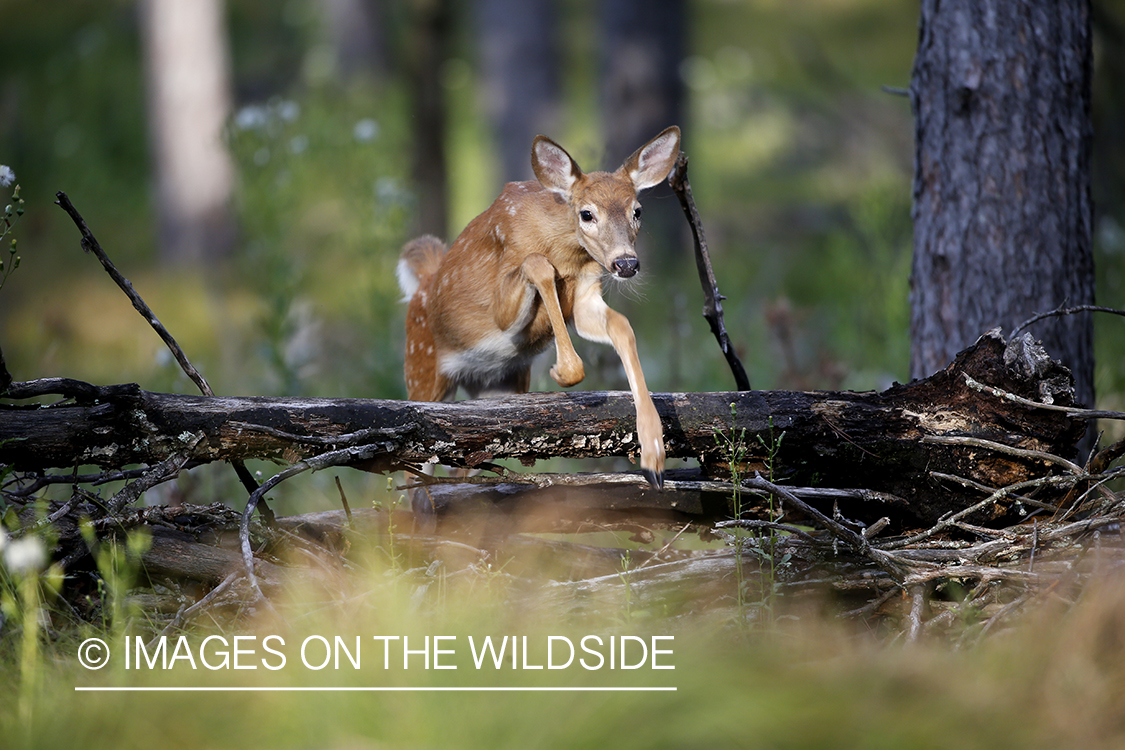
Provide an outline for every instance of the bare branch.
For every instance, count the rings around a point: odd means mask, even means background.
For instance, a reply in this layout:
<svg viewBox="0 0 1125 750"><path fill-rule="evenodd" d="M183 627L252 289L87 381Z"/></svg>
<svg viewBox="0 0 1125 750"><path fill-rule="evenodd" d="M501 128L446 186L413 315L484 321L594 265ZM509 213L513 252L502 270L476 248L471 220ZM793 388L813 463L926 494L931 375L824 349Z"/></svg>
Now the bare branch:
<svg viewBox="0 0 1125 750"><path fill-rule="evenodd" d="M1034 408L1042 409L1064 413L1074 419L1125 419L1125 412L1108 411L1087 409L1086 408L1044 403L1024 398L1001 389L978 382L965 372L963 377L967 385L975 390L999 397L1011 402Z"/></svg>
<svg viewBox="0 0 1125 750"><path fill-rule="evenodd" d="M693 235L697 268L704 295L703 316L708 322L731 369L738 391L750 391L750 384L744 368L732 344L725 328L721 301L726 298L719 292L711 263L700 217L695 206L687 176L688 159L682 150L675 165L667 180L679 200Z"/></svg>
<svg viewBox="0 0 1125 750"><path fill-rule="evenodd" d="M132 286L131 282L122 275L108 257L92 233L85 221L75 208L65 193L60 191L56 193L57 203L72 219L82 235L81 243L84 251L93 253L109 275L130 300L134 307L150 325L169 349L185 374L195 383L203 395L214 396L213 391L201 373L195 368L179 345ZM253 492L258 486L252 475L241 460L230 460L240 481L248 492ZM268 523L272 523L273 517L267 506L263 505L262 515Z"/></svg>
<svg viewBox="0 0 1125 750"><path fill-rule="evenodd" d="M179 345L132 286L131 282L122 275L108 257L92 233L85 221L75 208L65 193L60 191L56 193L57 203L72 219L82 235L81 245L86 252L92 252L112 279L127 296L135 308L157 333L172 353L183 370L204 395L215 395L206 381L191 363Z"/></svg>
<svg viewBox="0 0 1125 750"><path fill-rule="evenodd" d="M1093 305L1081 305L1073 307L1065 307L1061 306L1051 311L1038 314L1020 324L1012 333L1011 337L1013 338L1026 328L1043 319L1051 317L1076 314L1084 312L1099 312L1125 316L1125 311L1111 308Z"/></svg>

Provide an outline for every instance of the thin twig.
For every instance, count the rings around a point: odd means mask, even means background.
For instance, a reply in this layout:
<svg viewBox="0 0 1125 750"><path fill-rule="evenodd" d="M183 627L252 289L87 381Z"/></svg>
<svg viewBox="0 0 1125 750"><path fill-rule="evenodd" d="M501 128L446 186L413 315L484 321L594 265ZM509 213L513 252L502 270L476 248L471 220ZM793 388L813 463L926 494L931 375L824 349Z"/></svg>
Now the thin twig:
<svg viewBox="0 0 1125 750"><path fill-rule="evenodd" d="M766 480L756 471L754 477L742 480L742 485L746 488L770 493L790 504L800 512L812 518L840 541L850 546L861 555L868 558L897 581L901 581L912 565L879 548L873 547L863 535L847 527L804 502L789 490Z"/></svg>
<svg viewBox="0 0 1125 750"><path fill-rule="evenodd" d="M1068 476L1051 476L1029 480L1004 487L997 490L980 502L942 519L932 527L908 538L880 545L880 549L887 551L898 549L916 544L930 538L943 530L952 526L966 517L985 509L1015 492L1024 488L1064 482L1073 482L1076 478Z"/></svg>
<svg viewBox="0 0 1125 750"><path fill-rule="evenodd" d="M966 373L961 373L967 385L977 391L986 393L1011 402L1034 408L1064 413L1072 418L1085 420L1102 419L1125 419L1125 412L1086 409L1086 408L1043 403L1028 399L992 386L978 382Z"/></svg>
<svg viewBox="0 0 1125 750"><path fill-rule="evenodd" d="M6 494L13 497L26 497L32 495L44 487L57 484L86 484L97 486L111 482L132 480L147 473L150 469L129 469L95 474L48 474L37 476L28 484L18 486L14 489L3 489ZM11 482L24 481L27 477L17 477Z"/></svg>
<svg viewBox="0 0 1125 750"><path fill-rule="evenodd" d="M335 466L354 464L370 459L393 448L390 444L370 444L356 447L349 447L320 454L295 463L271 477L251 494L242 515L239 532L241 550L246 571L251 587L257 594L262 595L253 564L253 553L250 543L250 521L259 502L272 488L289 478L308 471L316 471Z"/></svg>
<svg viewBox="0 0 1125 750"><path fill-rule="evenodd" d="M111 498L108 507L111 515L116 515L139 499L140 495L149 489L176 477L190 460L196 446L205 439L205 433L199 431L185 447L183 451L176 453L152 467L142 476L130 482Z"/></svg>
<svg viewBox="0 0 1125 750"><path fill-rule="evenodd" d="M935 436L922 437L922 443L930 443L952 445L964 445L984 448L1024 458L1054 463L1067 469L1076 479L1087 480L1092 478L1083 468L1068 460L1045 452L1022 449L992 441L962 436ZM1113 494L1099 483L1093 486L1108 499L1113 500ZM1056 510L1049 506L1047 509Z"/></svg>
<svg viewBox="0 0 1125 750"><path fill-rule="evenodd" d="M1012 612L1025 605L1028 601L1036 596L1035 592L1027 592L1002 607L998 612L989 617L982 627L979 635L982 637L998 623L1005 618Z"/></svg>
<svg viewBox="0 0 1125 750"><path fill-rule="evenodd" d="M1054 463L1065 468L1075 475L1080 476L1084 474L1083 469L1069 460L1045 452L1018 448L993 441L965 436L941 435L924 435L920 441L924 443L946 445L959 445L983 448L1027 459L1038 460L1050 463Z"/></svg>
<svg viewBox="0 0 1125 750"><path fill-rule="evenodd" d="M632 572L642 569L655 560L656 560L666 551L679 539L681 535L691 527L691 523L687 523L669 540L662 547L636 568Z"/></svg>
<svg viewBox="0 0 1125 750"><path fill-rule="evenodd" d="M735 519L716 523L713 528L720 529L733 527L751 529L767 529L780 531L797 536L811 543L823 543L823 540L813 536L806 531L795 526L769 521L749 519Z"/></svg>
<svg viewBox="0 0 1125 750"><path fill-rule="evenodd" d="M880 607L894 597L901 595L901 589L896 586L889 589L876 598L861 607L841 613L837 615L837 619L851 619L874 613Z"/></svg>
<svg viewBox="0 0 1125 750"><path fill-rule="evenodd" d="M130 281L121 274L105 253L82 217L75 208L65 193L60 191L56 193L57 203L72 219L82 235L81 243L84 251L93 253L113 280L130 300L134 307L159 335L190 379L197 385L204 395L213 396L214 394L204 378L188 359L182 349L144 301L134 289Z"/></svg>
<svg viewBox="0 0 1125 750"><path fill-rule="evenodd" d="M738 391L750 391L749 379L725 328L721 301L726 298L719 292L710 259L701 221L693 200L687 176L688 157L681 152L675 165L668 178L668 183L677 196L692 231L697 268L704 295L703 316L708 322L731 369Z"/></svg>
<svg viewBox="0 0 1125 750"><path fill-rule="evenodd" d="M60 191L56 193L57 203L72 219L82 235L81 244L85 252L92 252L112 279L130 300L134 307L145 319L169 349L181 368L205 396L215 396L213 391L201 373L195 368L179 345L132 286L131 282L122 275L108 257L82 217L73 205L65 193ZM243 461L233 458L230 462L244 488L251 493L257 489L257 483ZM263 503L262 514L267 523L272 524L275 518L272 513Z"/></svg>
<svg viewBox="0 0 1125 750"><path fill-rule="evenodd" d="M1025 321L1013 330L1011 338L1013 338L1026 328L1035 323L1043 319L1050 317L1068 315L1084 312L1101 312L1125 316L1125 311L1117 309L1093 305L1080 305L1073 307L1060 307L1048 312L1038 314Z"/></svg>
<svg viewBox="0 0 1125 750"><path fill-rule="evenodd" d="M152 649L159 639L168 635L173 629L177 627L196 612L206 606L228 589L241 574L241 571L234 571L203 597L192 605L180 608L173 618L153 640L147 644L147 649Z"/></svg>
<svg viewBox="0 0 1125 750"><path fill-rule="evenodd" d="M997 490L995 488L961 476L941 472L931 471L930 476L937 480L954 482L989 495ZM1021 494L1011 493L1007 496L1016 502L1053 513L1057 513L1059 509L1055 504L1047 503ZM1080 478L1067 475L1063 484L1076 484ZM1033 485L1034 489L1040 485Z"/></svg>
<svg viewBox="0 0 1125 750"><path fill-rule="evenodd" d="M342 486L339 476L335 476L335 482L339 495L341 503L346 515L347 521L350 526L353 522L353 519L350 507L345 493Z"/></svg>
<svg viewBox="0 0 1125 750"><path fill-rule="evenodd" d="M923 616L926 604L926 586L918 584L910 587L910 591L912 599L911 608L909 614L909 627L907 635L907 641L912 643L917 641L923 627Z"/></svg>

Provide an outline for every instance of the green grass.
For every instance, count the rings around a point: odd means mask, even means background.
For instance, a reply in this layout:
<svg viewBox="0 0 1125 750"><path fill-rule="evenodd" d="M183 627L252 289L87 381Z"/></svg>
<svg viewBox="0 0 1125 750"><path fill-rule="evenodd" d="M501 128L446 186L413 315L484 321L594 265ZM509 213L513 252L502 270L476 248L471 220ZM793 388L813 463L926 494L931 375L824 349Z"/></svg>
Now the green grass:
<svg viewBox="0 0 1125 750"><path fill-rule="evenodd" d="M249 636L239 663L257 669L192 669L182 659L171 669L124 669L121 644L126 633L142 633L144 620L109 629L63 627L57 610L35 671L29 711L21 716L15 700L0 703L0 733L5 748L143 747L157 734L163 747L382 748L660 747L869 748L978 748L1117 747L1125 736L1118 709L1125 669L1116 657L1125 590L1113 577L1085 593L1070 612L1046 603L1013 629L956 652L941 639L908 646L885 643L809 609L789 609L790 617L760 630L733 628L715 613L622 622L618 616L574 616L569 605L546 605L535 592L511 586L503 576L459 574L419 595L425 575L386 572L373 564L365 573L336 576L295 587L277 602L277 615L260 608L243 626L205 624L187 635L197 655L205 635L222 636L229 650L235 635ZM533 648L527 664L544 664L547 636L567 636L575 642L592 633L602 637L672 635L666 660L675 670L541 669L475 668L467 637L526 636ZM75 692L74 687L676 687L676 692L355 692L121 693ZM350 648L361 637L359 669L345 658L339 668L312 669L301 663L300 644L310 636L341 637ZM400 641L391 641L391 669L385 669L381 636L408 636L414 649L427 636L451 636L441 661L458 669L425 669L418 655L402 670ZM81 638L104 637L115 655L102 671L84 671L74 659ZM19 689L20 673L10 654L20 639L7 629L0 672L10 697ZM261 647L267 634L280 637L268 643L287 657L284 670L265 669L281 661ZM318 666L326 653L315 639L306 653L310 665ZM212 664L221 663L221 641L211 640L207 653Z"/></svg>

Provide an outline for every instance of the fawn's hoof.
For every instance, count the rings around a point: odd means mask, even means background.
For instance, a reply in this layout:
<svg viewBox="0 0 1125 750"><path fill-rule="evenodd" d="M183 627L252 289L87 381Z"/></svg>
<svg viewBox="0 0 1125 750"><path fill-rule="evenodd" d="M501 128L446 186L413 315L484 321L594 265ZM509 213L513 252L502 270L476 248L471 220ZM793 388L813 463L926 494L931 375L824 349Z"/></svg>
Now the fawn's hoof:
<svg viewBox="0 0 1125 750"><path fill-rule="evenodd" d="M641 471L646 480L656 489L662 489L664 482L664 470L652 470L642 468Z"/></svg>

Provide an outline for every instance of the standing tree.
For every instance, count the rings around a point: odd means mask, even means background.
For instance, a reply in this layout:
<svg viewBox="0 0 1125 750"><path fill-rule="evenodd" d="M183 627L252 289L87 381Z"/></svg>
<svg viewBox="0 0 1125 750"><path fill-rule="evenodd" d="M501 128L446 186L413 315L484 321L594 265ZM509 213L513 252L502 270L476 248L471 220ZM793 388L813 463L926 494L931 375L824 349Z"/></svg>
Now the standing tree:
<svg viewBox="0 0 1125 750"><path fill-rule="evenodd" d="M148 85L148 116L156 176L161 256L174 263L191 263L210 260L229 254L234 242L234 221L231 204L234 184L234 169L222 135L231 109L230 63L229 59L224 0L146 0L140 4Z"/></svg>
<svg viewBox="0 0 1125 750"><path fill-rule="evenodd" d="M910 93L917 125L913 215L915 235L912 281L912 377L922 377L947 365L955 353L997 324L1009 331L1034 315L1063 306L1091 305L1094 295L1090 183L1092 54L1089 0L922 0L920 34ZM1093 346L1090 314L1045 318L1030 329L1052 355L1072 369L1078 403L1093 403Z"/></svg>
<svg viewBox="0 0 1125 750"><path fill-rule="evenodd" d="M411 0L406 6L408 28L402 53L406 59L406 77L411 95L411 122L413 134L412 175L418 198L416 232L446 236L448 229L448 169L446 143L448 113L442 82L442 72L451 55L454 27L454 8L452 0Z"/></svg>
<svg viewBox="0 0 1125 750"><path fill-rule="evenodd" d="M686 0L603 0L600 7L602 23L603 53L600 83L603 124L606 146L605 165L621 164L636 147L670 125L684 126L684 88L680 73L687 37ZM670 261L684 246L678 241L683 222L679 207L668 185L660 184L649 193L641 238L638 243L649 246L649 258L658 262Z"/></svg>
<svg viewBox="0 0 1125 750"><path fill-rule="evenodd" d="M481 0L475 5L484 101L500 157L500 182L534 179L530 161L531 142L538 133L558 138L563 137L557 131L560 107L561 83L558 12L553 0Z"/></svg>
<svg viewBox="0 0 1125 750"><path fill-rule="evenodd" d="M332 54L335 72L345 80L359 73L378 80L385 77L387 65L383 23L383 0L318 0L317 5L321 20L321 33Z"/></svg>

